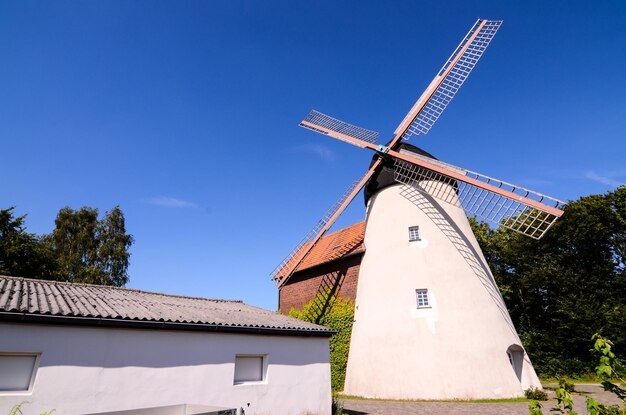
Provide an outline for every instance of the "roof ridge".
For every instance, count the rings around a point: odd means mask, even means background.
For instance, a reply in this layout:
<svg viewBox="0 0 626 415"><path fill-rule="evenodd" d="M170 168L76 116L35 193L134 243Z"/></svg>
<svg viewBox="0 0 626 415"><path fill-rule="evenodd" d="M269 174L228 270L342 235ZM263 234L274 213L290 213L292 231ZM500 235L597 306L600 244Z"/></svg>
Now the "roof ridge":
<svg viewBox="0 0 626 415"><path fill-rule="evenodd" d="M91 287L102 289L108 289L147 294L159 295L165 297L200 300L216 302L233 303L244 303L240 300L216 299L210 298L170 294L160 292L140 290L140 289L122 287L103 285L84 283L75 283L63 281L49 280L10 276L4 275L0 275L0 278L3 278L16 281L38 283L55 285Z"/></svg>
<svg viewBox="0 0 626 415"><path fill-rule="evenodd" d="M331 233L325 235L320 238L321 239L330 237L338 233L347 231L358 226L360 226L365 223L365 220L363 220L353 224L340 229L336 230Z"/></svg>

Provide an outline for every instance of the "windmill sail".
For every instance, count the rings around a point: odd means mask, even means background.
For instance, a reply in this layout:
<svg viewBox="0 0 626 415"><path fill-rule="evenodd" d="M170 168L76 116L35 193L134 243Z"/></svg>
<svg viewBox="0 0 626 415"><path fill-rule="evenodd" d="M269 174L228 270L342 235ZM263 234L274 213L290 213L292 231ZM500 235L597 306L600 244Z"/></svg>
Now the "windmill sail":
<svg viewBox="0 0 626 415"><path fill-rule="evenodd" d="M479 18L414 105L394 132L395 136L388 146L393 149L400 139L408 139L415 135L426 134L435 123L461 87L481 57L502 24L502 20L483 20ZM370 147L359 143L360 140L373 144L378 136L376 132L352 125L316 111L312 110L299 125L310 130L342 140L360 147Z"/></svg>
<svg viewBox="0 0 626 415"><path fill-rule="evenodd" d="M537 239L541 238L545 233L562 214L564 202L509 183L423 156L411 153L411 157L388 148L383 148L386 153L394 158L395 180L414 187L448 203L453 203L463 207L466 213ZM316 118L308 116L300 125L316 132L333 137L362 148L367 148L377 151L382 151L377 145L353 136L329 129L328 123L317 124L321 117L336 119L317 112ZM449 192L450 186L455 188L457 192ZM350 126L357 129L361 127Z"/></svg>
<svg viewBox="0 0 626 415"><path fill-rule="evenodd" d="M401 134L403 139L408 139L415 135L427 134L437 120L463 84L488 46L502 24L502 20L483 20L479 18L424 92L397 128L394 134Z"/></svg>
<svg viewBox="0 0 626 415"><path fill-rule="evenodd" d="M395 151L399 140L427 133L437 120L463 84L488 46L502 24L502 20L488 20L478 19L397 128L394 137L386 147L375 144L379 133L347 123L314 110L298 125L302 127L346 142L362 148L367 148L393 156L396 167L396 180L461 205L468 213L535 238L540 238L562 213L563 202L492 178L432 160L413 160ZM315 245L373 175L382 162L382 158L378 158L360 180L354 183L339 200L318 222L313 228L291 251L269 275L281 286L286 282ZM447 184L456 188L453 200L449 193L435 187Z"/></svg>
<svg viewBox="0 0 626 415"><path fill-rule="evenodd" d="M361 179L352 183L340 198L326 213L305 236L274 269L270 274L271 279L277 282L279 286L284 284L291 276L306 256L313 248L317 242L326 232L364 186L373 174L380 163L378 159L369 169Z"/></svg>
<svg viewBox="0 0 626 415"><path fill-rule="evenodd" d="M515 231L535 239L541 238L545 233L563 213L564 202L518 186L426 157L412 154L410 158L394 158L395 181L409 185L442 201L460 206L468 214Z"/></svg>
<svg viewBox="0 0 626 415"><path fill-rule="evenodd" d="M271 279L277 282L280 287L288 280L318 241L326 232L373 175L380 164L382 160L377 160L360 179L351 184L341 197L326 213L305 236L275 268L270 274ZM313 109L299 125L312 131L335 138L362 148L378 148L374 143L379 133L347 123L314 110Z"/></svg>
<svg viewBox="0 0 626 415"><path fill-rule="evenodd" d="M348 140L348 138L362 140L370 143L374 143L379 135L378 132L373 131L347 123L322 113L315 110L312 110L299 125L303 127L322 134L331 136L340 140L354 144L353 140Z"/></svg>

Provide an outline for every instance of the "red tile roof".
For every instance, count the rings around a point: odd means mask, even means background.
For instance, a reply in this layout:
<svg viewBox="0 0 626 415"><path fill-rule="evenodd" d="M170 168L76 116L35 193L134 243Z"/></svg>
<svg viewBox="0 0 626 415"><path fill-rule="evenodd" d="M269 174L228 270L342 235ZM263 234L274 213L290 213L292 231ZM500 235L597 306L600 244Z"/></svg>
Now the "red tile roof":
<svg viewBox="0 0 626 415"><path fill-rule="evenodd" d="M339 230L322 237L312 250L296 268L296 272L341 258L349 254L365 251L364 241L365 221L363 221Z"/></svg>
<svg viewBox="0 0 626 415"><path fill-rule="evenodd" d="M363 252L365 251L364 239L365 221L363 221L339 230L322 237L299 265L294 272L298 272L309 268L330 262L344 257L348 255ZM280 281L279 286L285 283L284 277L283 273L287 272L286 267L276 274ZM294 256L298 256L299 252L307 248L310 244L304 244Z"/></svg>

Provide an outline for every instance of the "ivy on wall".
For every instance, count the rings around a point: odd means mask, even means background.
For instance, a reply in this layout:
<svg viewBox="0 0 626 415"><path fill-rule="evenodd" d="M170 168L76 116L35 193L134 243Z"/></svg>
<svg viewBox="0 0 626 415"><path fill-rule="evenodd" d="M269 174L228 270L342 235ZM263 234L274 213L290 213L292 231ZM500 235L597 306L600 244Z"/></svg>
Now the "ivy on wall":
<svg viewBox="0 0 626 415"><path fill-rule="evenodd" d="M302 310L290 309L289 316L328 327L337 332L330 338L330 355L331 377L331 385L334 392L343 391L344 385L351 333L354 317L354 304L351 300L333 296L326 292L322 292L317 294L315 298L305 304ZM321 315L319 305L321 302L330 306L324 307Z"/></svg>

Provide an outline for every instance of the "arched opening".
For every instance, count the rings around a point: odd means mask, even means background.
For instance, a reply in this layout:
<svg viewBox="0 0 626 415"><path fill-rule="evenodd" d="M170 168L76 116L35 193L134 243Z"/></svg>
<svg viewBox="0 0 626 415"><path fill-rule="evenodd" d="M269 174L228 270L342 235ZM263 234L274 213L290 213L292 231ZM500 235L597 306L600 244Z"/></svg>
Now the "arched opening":
<svg viewBox="0 0 626 415"><path fill-rule="evenodd" d="M514 344L508 347L506 352L510 363L519 381L521 382L523 364L524 352L523 348L519 345Z"/></svg>

